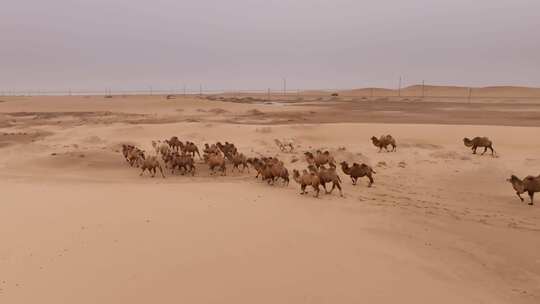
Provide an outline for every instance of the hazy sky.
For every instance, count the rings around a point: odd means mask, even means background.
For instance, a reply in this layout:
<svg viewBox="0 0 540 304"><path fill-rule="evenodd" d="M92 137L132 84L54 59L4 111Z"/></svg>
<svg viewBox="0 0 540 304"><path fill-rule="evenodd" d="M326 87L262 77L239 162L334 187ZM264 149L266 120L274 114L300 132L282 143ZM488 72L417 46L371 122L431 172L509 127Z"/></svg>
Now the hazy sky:
<svg viewBox="0 0 540 304"><path fill-rule="evenodd" d="M425 81L436 84L491 85L510 84L540 86L540 0L258 0L2 0L0 11L0 90L72 89L124 89L145 88L151 85L155 88L178 88L185 84L194 90L200 83L210 89L249 89L280 88L282 77L287 77L289 88L343 88L373 86L396 87L401 74L404 78L404 85Z"/></svg>

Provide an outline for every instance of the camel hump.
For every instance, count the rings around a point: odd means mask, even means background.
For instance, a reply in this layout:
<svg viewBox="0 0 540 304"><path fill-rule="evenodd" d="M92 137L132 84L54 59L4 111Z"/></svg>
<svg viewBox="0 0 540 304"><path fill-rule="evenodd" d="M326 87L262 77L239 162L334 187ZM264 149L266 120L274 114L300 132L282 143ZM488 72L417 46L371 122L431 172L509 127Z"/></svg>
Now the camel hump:
<svg viewBox="0 0 540 304"><path fill-rule="evenodd" d="M355 162L354 161L353 166L360 166L360 164L359 164Z"/></svg>

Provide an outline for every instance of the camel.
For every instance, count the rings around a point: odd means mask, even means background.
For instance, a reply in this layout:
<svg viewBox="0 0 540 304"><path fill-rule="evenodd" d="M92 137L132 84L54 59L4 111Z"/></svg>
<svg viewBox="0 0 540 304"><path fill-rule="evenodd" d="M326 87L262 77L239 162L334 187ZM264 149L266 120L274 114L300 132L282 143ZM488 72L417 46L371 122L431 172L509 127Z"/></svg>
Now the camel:
<svg viewBox="0 0 540 304"><path fill-rule="evenodd" d="M331 194L335 188L339 188L340 196L343 197L341 185L341 180L339 176L336 171L336 167L331 167L327 169L326 167L322 166L320 168L316 168L313 164L308 166L309 171L318 175L320 183L324 189L326 194ZM329 192L326 187L326 183L332 183L332 188Z"/></svg>
<svg viewBox="0 0 540 304"><path fill-rule="evenodd" d="M169 145L172 150L178 151L182 143L181 142L176 135L170 138L172 139L166 140L165 139L165 143Z"/></svg>
<svg viewBox="0 0 540 304"><path fill-rule="evenodd" d="M135 148L135 146L131 145L122 144L122 153L125 159L129 162L128 160L128 156L129 152Z"/></svg>
<svg viewBox="0 0 540 304"><path fill-rule="evenodd" d="M308 193L305 191L307 186L311 186L314 190L316 192L314 196L318 198L320 191L320 187L319 189L320 181L318 175L312 172L311 173L304 169L301 174L301 176L299 171L295 169L293 171L293 179L299 184L300 184L302 192L301 193L302 195Z"/></svg>
<svg viewBox="0 0 540 304"><path fill-rule="evenodd" d="M517 195L523 203L524 199L521 196L521 194L527 192L530 198L530 202L529 205L533 205L534 195L535 192L540 192L540 176L527 176L522 180L513 174L507 181L511 183Z"/></svg>
<svg viewBox="0 0 540 304"><path fill-rule="evenodd" d="M390 152L387 147L390 145L391 147L392 145L392 152L395 152L397 147L395 139L390 135L384 135L379 138L377 138L374 136L371 137L372 142L375 146L379 148L379 152L381 152L383 148L388 152Z"/></svg>
<svg viewBox="0 0 540 304"><path fill-rule="evenodd" d="M472 140L468 138L463 138L464 145L467 147L471 147L474 155L475 154L478 147L482 147L485 149L484 150L481 154L481 156L485 154L488 148L491 150L491 155L493 156L495 152L493 148L493 144L491 140L487 137L474 137Z"/></svg>
<svg viewBox="0 0 540 304"><path fill-rule="evenodd" d="M258 158L249 158L245 161L254 168L257 173L258 174L254 177L257 178L260 176L258 175L262 175L264 168L264 164L262 160Z"/></svg>
<svg viewBox="0 0 540 304"><path fill-rule="evenodd" d="M174 153L166 156L165 160L167 167L171 169L171 173L174 175L175 169L183 169L184 173L191 173L193 177L195 174L195 169L196 169L194 160L192 156L184 153L180 154L178 152L174 152Z"/></svg>
<svg viewBox="0 0 540 304"><path fill-rule="evenodd" d="M353 185L356 185L357 183L358 178L366 176L369 180L369 184L368 187L371 187L374 182L374 180L372 176L372 174L376 174L376 172L369 166L363 163L361 164L353 163L352 167L349 167L348 162L344 161L340 163L341 165L342 170L345 174L350 176Z"/></svg>
<svg viewBox="0 0 540 304"><path fill-rule="evenodd" d="M145 159L139 158L138 161L139 166L142 170L140 174L141 177L146 170L147 170L152 174L151 178L155 177L156 172L156 168L158 168L163 178L165 178L161 165L158 160L157 156L151 156Z"/></svg>
<svg viewBox="0 0 540 304"><path fill-rule="evenodd" d="M310 165L314 165L318 168L322 165L328 164L332 166L335 166L335 161L333 157L331 156L329 151L322 152L319 150L317 150L315 155L314 155L310 152L305 152L304 154L306 158L306 160Z"/></svg>
<svg viewBox="0 0 540 304"><path fill-rule="evenodd" d="M222 175L226 175L226 170L225 159L223 155L219 154L210 154L208 157L207 163L208 163L211 174L213 174L216 168L222 172Z"/></svg>
<svg viewBox="0 0 540 304"><path fill-rule="evenodd" d="M272 183L273 184L274 184L276 180L281 178L283 180L284 184L288 186L289 184L289 174L283 163L284 162L279 161L278 162L272 163L271 162L266 164L265 169L262 171L265 172L266 177L268 173L269 173ZM263 180L265 179L263 176Z"/></svg>
<svg viewBox="0 0 540 304"><path fill-rule="evenodd" d="M225 142L225 144L220 143L222 142L217 142L216 145L224 155L225 155L237 152L237 149L234 144L227 142Z"/></svg>
<svg viewBox="0 0 540 304"><path fill-rule="evenodd" d="M126 159L131 167L135 166L139 167L139 160L145 160L145 156L144 151L136 147L134 147L128 151L127 150L127 154Z"/></svg>
<svg viewBox="0 0 540 304"><path fill-rule="evenodd" d="M204 154L217 153L220 151L216 144L212 144L211 146L207 143L205 143L205 147L203 151Z"/></svg>
<svg viewBox="0 0 540 304"><path fill-rule="evenodd" d="M292 153L294 149L293 141L291 140L284 140L283 142L277 139L274 139L274 141L278 147L282 152L287 152L287 149Z"/></svg>
<svg viewBox="0 0 540 304"><path fill-rule="evenodd" d="M179 144L181 151L185 153L190 154L191 154L194 158L196 153L198 155L200 159L202 159L201 155L200 155L198 147L192 142L188 141L187 140L185 146L181 141Z"/></svg>
<svg viewBox="0 0 540 304"><path fill-rule="evenodd" d="M231 171L235 169L236 168L239 172L240 168L239 170L240 165L242 165L242 172L247 168L249 173L249 167L247 161L247 159L244 154L238 152L232 155L231 154L230 160L232 163L233 167L231 170Z"/></svg>
<svg viewBox="0 0 540 304"><path fill-rule="evenodd" d="M164 142L162 142L158 140L159 141L152 141L152 146L154 147L156 154L157 155L161 155L163 159L164 159L166 155L168 155L171 151L170 146Z"/></svg>

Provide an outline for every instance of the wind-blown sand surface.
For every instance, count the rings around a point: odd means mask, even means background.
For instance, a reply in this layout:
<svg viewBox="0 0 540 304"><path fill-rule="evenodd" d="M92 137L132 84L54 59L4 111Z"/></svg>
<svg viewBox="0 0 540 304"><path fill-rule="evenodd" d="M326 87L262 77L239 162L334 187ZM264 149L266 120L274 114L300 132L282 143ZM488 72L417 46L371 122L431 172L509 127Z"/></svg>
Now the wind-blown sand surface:
<svg viewBox="0 0 540 304"><path fill-rule="evenodd" d="M540 116L540 107L534 104L513 109L521 114L509 115L507 105L490 105L491 113L473 109L480 106L460 104L440 110L436 104L418 114L406 103L338 103L333 106L310 103L279 106L235 103L182 98L167 101L161 96L105 99L101 97L5 97L0 106L0 240L0 303L419 303L540 303L540 207L521 203L506 180L513 173L521 177L540 174L539 121L524 124L521 115ZM337 195L301 196L298 184L270 186L254 178L254 171L210 177L205 165L199 162L196 176L139 177L139 170L128 166L119 152L121 143L132 143L151 151L151 140L175 136L198 143L232 141L246 156L276 155L285 161L289 170L306 168L301 152L318 148L330 149L338 160L370 163L377 172L374 187L368 188L364 178L355 187L339 169L344 187L344 199ZM474 155L460 142L464 136L488 136L494 141L497 157ZM397 153L378 153L369 140L370 136L391 133L398 141ZM293 138L298 146L296 154L280 153L272 139ZM380 115L380 109L391 106L403 115ZM439 125L436 117L447 117ZM494 126L500 118L505 126ZM461 112L473 113L463 119Z"/></svg>

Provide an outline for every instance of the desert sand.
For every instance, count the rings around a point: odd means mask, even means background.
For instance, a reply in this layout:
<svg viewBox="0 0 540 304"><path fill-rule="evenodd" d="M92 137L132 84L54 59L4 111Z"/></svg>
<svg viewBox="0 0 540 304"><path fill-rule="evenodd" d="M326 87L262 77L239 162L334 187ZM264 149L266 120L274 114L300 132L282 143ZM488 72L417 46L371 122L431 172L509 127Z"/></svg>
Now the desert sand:
<svg viewBox="0 0 540 304"><path fill-rule="evenodd" d="M162 96L116 96L107 100L101 96L0 97L0 113L0 303L424 303L540 303L540 201L533 207L519 201L506 179L511 175L540 175L540 103L516 104L502 102L470 104L455 99L444 103L361 100L277 103L251 102L229 102L190 97L167 100ZM132 143L151 152L151 140L174 136L201 144L230 140L247 156L272 155L283 159L290 171L307 167L302 152L319 148L330 150L338 161L365 162L377 171L372 189L363 178L356 186L339 170L344 189L344 199L335 193L314 198L311 194L300 196L298 184L272 186L254 178L255 172L231 172L226 176L210 176L207 167L197 158L199 170L194 177L166 174L166 178L139 177L139 169L128 167L120 152L121 143ZM497 157L474 155L461 143L464 136L488 136L494 141ZM378 153L368 138L391 133L398 141L397 153ZM298 145L295 154L280 152L272 140L290 138Z"/></svg>

